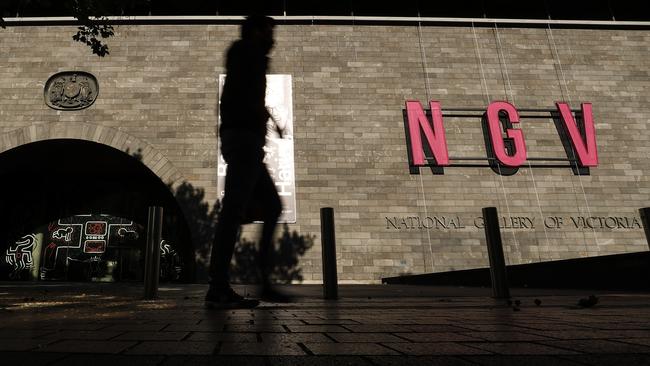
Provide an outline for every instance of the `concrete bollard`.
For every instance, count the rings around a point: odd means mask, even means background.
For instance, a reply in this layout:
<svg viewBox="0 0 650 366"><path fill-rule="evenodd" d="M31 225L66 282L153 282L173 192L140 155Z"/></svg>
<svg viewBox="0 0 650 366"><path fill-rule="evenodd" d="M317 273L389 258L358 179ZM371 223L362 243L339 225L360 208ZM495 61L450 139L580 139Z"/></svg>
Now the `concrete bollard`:
<svg viewBox="0 0 650 366"><path fill-rule="evenodd" d="M160 270L160 250L159 246L161 242L163 212L163 208L158 206L151 206L148 211L147 231L145 253L144 291L144 299L153 299L157 298Z"/></svg>
<svg viewBox="0 0 650 366"><path fill-rule="evenodd" d="M333 208L326 207L320 209L321 227L322 261L323 273L323 282L324 298L330 300L334 300L338 299L337 267L336 262L336 245L335 234L334 213Z"/></svg>
<svg viewBox="0 0 650 366"><path fill-rule="evenodd" d="M506 269L503 251L497 211L496 207L487 207L482 209L487 246L490 265L490 269L493 297L501 299L506 298L510 298Z"/></svg>

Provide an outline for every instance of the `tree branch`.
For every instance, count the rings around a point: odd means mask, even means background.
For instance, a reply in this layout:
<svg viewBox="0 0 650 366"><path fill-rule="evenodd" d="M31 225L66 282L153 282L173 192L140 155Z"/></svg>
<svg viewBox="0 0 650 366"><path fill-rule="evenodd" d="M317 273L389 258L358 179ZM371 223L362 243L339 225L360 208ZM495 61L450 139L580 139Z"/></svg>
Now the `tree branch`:
<svg viewBox="0 0 650 366"><path fill-rule="evenodd" d="M88 19L84 22L80 19L83 23L78 29L77 33L72 38L76 41L84 43L92 49L93 54L103 57L109 54L109 46L101 41L114 35L114 29L110 24L100 23L96 21L106 21L106 17L96 17L94 21Z"/></svg>
<svg viewBox="0 0 650 366"><path fill-rule="evenodd" d="M73 40L84 44L91 48L92 53L100 57L104 57L110 53L106 40L114 35L114 29L106 15L113 14L123 14L124 10L138 6L150 5L150 0L63 0L61 6L75 18L79 21L79 26L76 33L72 37ZM0 16L0 28L6 28L7 22Z"/></svg>
<svg viewBox="0 0 650 366"><path fill-rule="evenodd" d="M108 23L108 17L97 15L106 13L105 3L101 0L67 0L65 3L76 19L81 23L76 34L72 37L75 41L83 43L90 47L93 53L100 57L104 57L110 53L108 45L101 41L114 36L114 28Z"/></svg>

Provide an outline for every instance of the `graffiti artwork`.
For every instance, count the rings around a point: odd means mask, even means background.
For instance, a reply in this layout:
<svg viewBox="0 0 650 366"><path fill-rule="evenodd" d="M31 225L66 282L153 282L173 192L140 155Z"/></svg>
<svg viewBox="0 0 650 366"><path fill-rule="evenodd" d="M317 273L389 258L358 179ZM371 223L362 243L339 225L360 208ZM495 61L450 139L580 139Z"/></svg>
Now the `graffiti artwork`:
<svg viewBox="0 0 650 366"><path fill-rule="evenodd" d="M60 219L56 222L49 225L48 230L49 243L45 246L40 274L40 279L56 279L69 278L71 269L76 269L78 273L72 273L79 280L89 279L106 276L108 269L101 265L110 260L113 255L104 256L110 247L120 252L138 251L138 233L139 229L133 221L107 215L77 215L64 219ZM136 235L125 235L128 231ZM125 253L115 253L120 255Z"/></svg>
<svg viewBox="0 0 650 366"><path fill-rule="evenodd" d="M10 278L19 278L21 272L27 269L31 269L33 265L33 258L32 251L36 242L36 237L32 233L23 237L15 243L15 245L9 247L6 252L5 259L8 264L13 267L13 272L10 274Z"/></svg>
<svg viewBox="0 0 650 366"><path fill-rule="evenodd" d="M102 214L85 214L59 219L24 236L7 246L4 258L0 257L0 279L24 280L29 279L52 280L94 281L108 281L141 280L144 263L143 253L144 243L144 227L128 219ZM161 281L174 281L180 278L184 267L183 262L172 242L164 240L160 243L161 263Z"/></svg>
<svg viewBox="0 0 650 366"><path fill-rule="evenodd" d="M160 261L160 278L165 281L174 281L179 279L182 273L183 265L180 256L170 243L163 239L160 244L160 250L161 254Z"/></svg>
<svg viewBox="0 0 650 366"><path fill-rule="evenodd" d="M55 239L62 239L66 242L70 242L72 237L73 229L72 227L67 227L54 231L52 234L52 238Z"/></svg>

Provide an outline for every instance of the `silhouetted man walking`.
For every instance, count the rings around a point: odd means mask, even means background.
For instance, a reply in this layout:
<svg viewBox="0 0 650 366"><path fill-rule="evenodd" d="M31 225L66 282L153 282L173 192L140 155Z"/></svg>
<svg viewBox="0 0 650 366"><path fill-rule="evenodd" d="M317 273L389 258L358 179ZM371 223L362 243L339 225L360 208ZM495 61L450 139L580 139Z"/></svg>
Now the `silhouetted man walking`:
<svg viewBox="0 0 650 366"><path fill-rule="evenodd" d="M288 301L287 297L271 289L269 277L272 267L270 256L273 249L272 241L277 222L282 210L282 205L271 177L263 161L269 113L265 106L266 77L269 61L268 55L274 45L273 36L274 20L264 16L248 16L241 27L241 39L234 42L227 52L226 67L226 78L221 97L220 111L221 115L220 137L222 154L228 165L225 183L225 192L215 234L210 263L210 288L205 298L206 306L220 308L250 308L258 305L260 301L245 298L234 292L230 286L228 273L240 224L250 222L251 215L264 221L259 252L259 262L262 281L262 298L274 301Z"/></svg>

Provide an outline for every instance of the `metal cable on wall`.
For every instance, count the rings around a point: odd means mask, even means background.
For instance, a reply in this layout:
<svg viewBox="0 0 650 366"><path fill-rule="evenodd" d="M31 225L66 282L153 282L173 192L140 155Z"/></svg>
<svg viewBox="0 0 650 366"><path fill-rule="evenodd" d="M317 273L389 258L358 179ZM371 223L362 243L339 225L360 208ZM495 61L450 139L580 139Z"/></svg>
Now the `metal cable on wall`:
<svg viewBox="0 0 650 366"><path fill-rule="evenodd" d="M502 45L498 26L495 22L494 27L495 36L497 43L497 48L499 57L502 63L502 73L505 77L506 82L503 86L507 86L506 99L516 105L516 103L508 68L508 65L504 51L504 47ZM538 208L541 220L543 220L544 216L542 209L536 182L532 166L531 165L530 160L528 160L528 165L532 180ZM542 226L546 240L547 246L549 245L549 237L546 228L542 223ZM538 244L538 261L541 261L541 257ZM514 237L514 230L513 232L513 239Z"/></svg>
<svg viewBox="0 0 650 366"><path fill-rule="evenodd" d="M550 24L548 24L547 31L547 37L552 48L552 53L554 58L557 63L559 73L557 74L561 92L562 95L569 104L569 105L573 105L573 99L569 90L563 66L560 58L556 41ZM579 167L576 159L574 160L575 170L576 170L581 193L584 200L588 216L592 217L591 210L586 194L582 180L581 174L579 172ZM599 243L595 228L592 227L592 231L597 247ZM580 210L579 203L578 205L580 191L575 193L576 199L576 207ZM585 250L588 251L586 234L583 233L584 242L585 246ZM575 191L574 181L572 179L571 181ZM566 95L562 90L563 86L566 93ZM568 52L571 52L570 47Z"/></svg>
<svg viewBox="0 0 650 366"><path fill-rule="evenodd" d="M418 23L418 39L422 64L423 71L425 78L425 90L427 101L427 104L431 99L430 87L427 69L427 64L426 53L423 45L422 38L422 30L421 23ZM428 243L429 254L431 259L431 271L435 273L435 260L433 255L431 234L429 228L426 228ZM423 204L425 217L428 217L428 211L427 206L428 206L424 189L423 179L421 174L418 174L419 178L420 186L420 190L422 194ZM424 268L426 272L426 255L427 254L423 253ZM419 11L418 14L419 17Z"/></svg>

